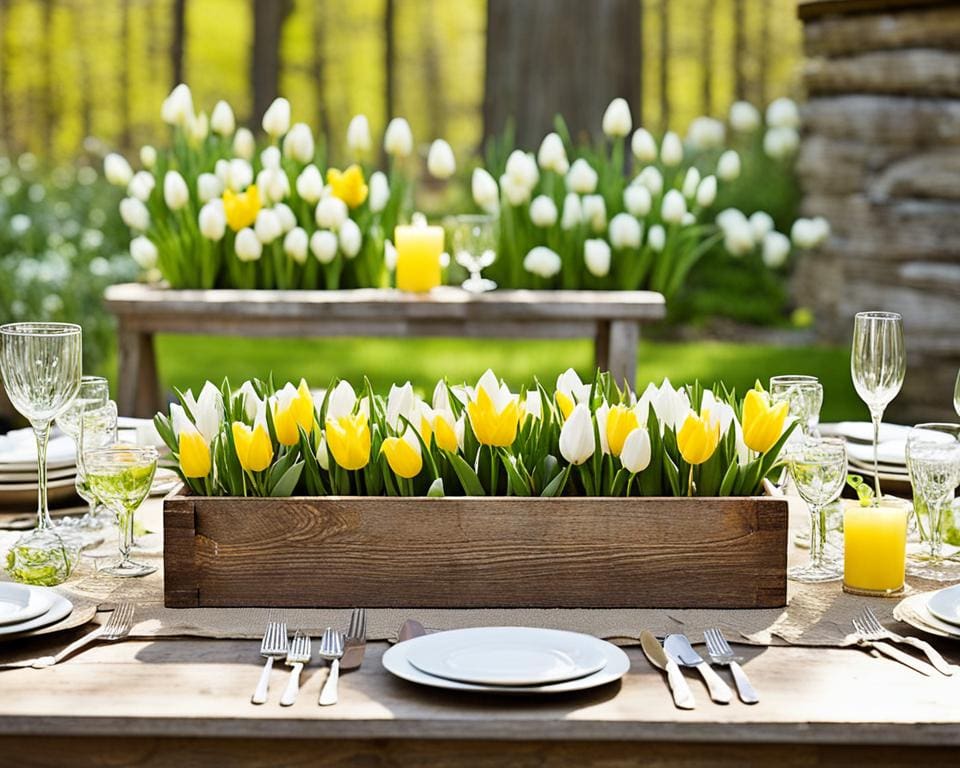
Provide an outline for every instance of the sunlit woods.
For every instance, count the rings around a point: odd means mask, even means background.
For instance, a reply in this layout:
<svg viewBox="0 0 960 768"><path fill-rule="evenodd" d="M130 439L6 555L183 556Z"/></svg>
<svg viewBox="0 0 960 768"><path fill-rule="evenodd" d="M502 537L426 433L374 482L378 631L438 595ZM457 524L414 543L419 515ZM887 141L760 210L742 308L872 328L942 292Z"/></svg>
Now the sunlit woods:
<svg viewBox="0 0 960 768"><path fill-rule="evenodd" d="M279 16L281 34L271 37L269 24L255 24L252 0L0 0L0 140L8 152L31 151L60 161L78 153L88 135L127 148L163 138L157 110L179 73L190 83L199 104L210 108L218 97L230 100L240 117L249 119L259 87L261 103L273 97L270 61L276 62L278 92L291 98L296 118L327 129L337 145L352 114L366 112L375 132L384 126L390 112L407 116L420 140L445 135L459 152L475 150L482 142L487 10L485 0L284 0L262 4L256 12ZM645 0L635 38L642 47L642 120L657 130L667 123L682 130L697 113L722 113L736 96L759 103L796 91L800 30L793 0ZM258 49L268 77L252 77L255 28L262 37ZM609 41L581 40L600 55ZM552 73L526 70L517 77L549 77Z"/></svg>

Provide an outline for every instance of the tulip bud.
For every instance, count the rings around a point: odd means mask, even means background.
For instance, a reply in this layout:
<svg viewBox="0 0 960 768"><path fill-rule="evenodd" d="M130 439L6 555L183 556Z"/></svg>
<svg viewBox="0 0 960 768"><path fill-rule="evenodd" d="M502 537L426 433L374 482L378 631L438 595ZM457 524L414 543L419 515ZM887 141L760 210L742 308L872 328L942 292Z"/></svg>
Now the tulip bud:
<svg viewBox="0 0 960 768"><path fill-rule="evenodd" d="M628 213L618 213L609 223L609 237L611 245L616 249L633 248L638 248L642 240L642 225L638 220Z"/></svg>
<svg viewBox="0 0 960 768"><path fill-rule="evenodd" d="M629 213L634 216L640 218L644 217L650 212L652 204L651 192L644 185L635 183L628 186L624 191L624 206Z"/></svg>
<svg viewBox="0 0 960 768"><path fill-rule="evenodd" d="M530 206L530 219L534 225L541 228L545 228L553 226L557 222L558 212L556 206L553 200L545 195L540 195L533 200Z"/></svg>
<svg viewBox="0 0 960 768"><path fill-rule="evenodd" d="M577 227L583 222L584 218L583 210L580 196L572 192L566 195L563 206L561 222L561 228L566 231L572 230Z"/></svg>
<svg viewBox="0 0 960 768"><path fill-rule="evenodd" d="M189 201L189 191L183 177L176 171L168 171L165 176L164 181L164 199L167 207L174 211L179 210L186 206Z"/></svg>
<svg viewBox="0 0 960 768"><path fill-rule="evenodd" d="M666 192L663 199L661 209L661 217L664 222L671 224L677 224L681 223L687 211L684 196L678 190L672 189Z"/></svg>
<svg viewBox="0 0 960 768"><path fill-rule="evenodd" d="M232 135L236 129L235 118L233 110L226 101L220 100L215 105L210 118L210 126L213 131L223 137L227 137Z"/></svg>
<svg viewBox="0 0 960 768"><path fill-rule="evenodd" d="M520 150L514 150L509 156L505 168L505 176L517 187L525 190L524 200L529 199L529 196L539 179L539 171L535 160L533 156Z"/></svg>
<svg viewBox="0 0 960 768"><path fill-rule="evenodd" d="M746 101L736 101L731 105L729 115L729 122L734 131L741 133L749 133L754 131L759 127L760 121L760 113L754 105Z"/></svg>
<svg viewBox="0 0 960 768"><path fill-rule="evenodd" d="M621 464L628 472L635 473L641 472L649 466L651 459L651 447L650 438L646 428L638 427L630 432L624 442L620 456Z"/></svg>
<svg viewBox="0 0 960 768"><path fill-rule="evenodd" d="M518 206L523 205L529 199L531 190L523 183L505 174L500 177L500 187L508 203L513 206Z"/></svg>
<svg viewBox="0 0 960 768"><path fill-rule="evenodd" d="M711 175L706 177L700 182L696 192L696 201L697 205L703 208L708 208L715 202L717 191L717 180L715 176Z"/></svg>
<svg viewBox="0 0 960 768"><path fill-rule="evenodd" d="M280 149L275 146L269 146L262 151L260 157L262 169L281 169L282 155Z"/></svg>
<svg viewBox="0 0 960 768"><path fill-rule="evenodd" d="M694 119L688 128L687 141L694 149L703 151L722 147L725 139L725 128L722 122L710 117L701 116Z"/></svg>
<svg viewBox="0 0 960 768"><path fill-rule="evenodd" d="M329 470L329 454L325 434L321 433L321 438L317 448L316 455L317 461L320 467L325 471Z"/></svg>
<svg viewBox="0 0 960 768"><path fill-rule="evenodd" d="M223 206L222 200L214 199L205 204L200 210L198 218L199 229L203 237L212 241L220 241L224 236L227 224Z"/></svg>
<svg viewBox="0 0 960 768"><path fill-rule="evenodd" d="M482 209L489 213L494 214L499 210L499 189L496 181L489 172L482 168L476 168L473 173L471 182L472 194L475 203Z"/></svg>
<svg viewBox="0 0 960 768"><path fill-rule="evenodd" d="M145 169L152 170L156 163L157 159L157 151L152 145L144 145L140 150L140 160Z"/></svg>
<svg viewBox="0 0 960 768"><path fill-rule="evenodd" d="M235 132L232 148L234 154L238 157L248 161L252 159L256 150L256 145L254 137L251 131L245 127L241 127Z"/></svg>
<svg viewBox="0 0 960 768"><path fill-rule="evenodd" d="M317 261L323 264L327 264L331 263L337 254L338 246L338 242L336 234L328 230L318 230L311 236L309 241L310 249Z"/></svg>
<svg viewBox="0 0 960 768"><path fill-rule="evenodd" d="M434 177L438 179L448 179L453 175L456 169L456 163L453 151L449 143L442 139L437 139L431 145L428 153L427 166L429 173Z"/></svg>
<svg viewBox="0 0 960 768"><path fill-rule="evenodd" d="M739 218L732 218L722 225L724 236L724 247L732 256L743 256L753 251L756 246L750 226L745 217L741 213Z"/></svg>
<svg viewBox="0 0 960 768"><path fill-rule="evenodd" d="M188 124L187 131L191 140L197 145L207 138L209 131L209 122L205 112L201 112L200 114L193 117Z"/></svg>
<svg viewBox="0 0 960 768"><path fill-rule="evenodd" d="M666 166L671 167L679 165L683 159L683 145L678 135L672 131L668 131L663 138L660 151L660 158L662 163Z"/></svg>
<svg viewBox="0 0 960 768"><path fill-rule="evenodd" d="M791 248L791 242L784 234L774 231L770 231L764 237L762 243L762 258L765 265L771 269L776 269L782 267L786 262L789 256Z"/></svg>
<svg viewBox="0 0 960 768"><path fill-rule="evenodd" d="M297 162L305 164L313 161L315 152L315 143L309 126L301 122L293 125L283 140L283 155Z"/></svg>
<svg viewBox="0 0 960 768"><path fill-rule="evenodd" d="M815 248L824 242L829 235L829 224L821 216L817 219L799 218L794 223L791 230L791 239L798 248L808 250Z"/></svg>
<svg viewBox="0 0 960 768"><path fill-rule="evenodd" d="M372 142L369 124L367 117L361 113L353 117L350 122L347 129L346 140L347 147L351 154L356 156L361 155L369 151L372 146Z"/></svg>
<svg viewBox="0 0 960 768"><path fill-rule="evenodd" d="M256 217L254 228L256 234L261 243L265 244L269 244L282 235L282 227L279 219L272 209L265 208L260 210Z"/></svg>
<svg viewBox="0 0 960 768"><path fill-rule="evenodd" d="M324 182L321 174L318 168L314 165L307 165L300 174L296 181L296 189L299 196L307 202L313 204L320 200L324 189Z"/></svg>
<svg viewBox="0 0 960 768"><path fill-rule="evenodd" d="M662 193L664 183L662 174L655 166L646 166L636 178L634 183L640 184L648 190L651 196L656 196Z"/></svg>
<svg viewBox="0 0 960 768"><path fill-rule="evenodd" d="M262 244L253 229L246 227L236 233L235 242L235 251L238 259L242 262L251 262L259 260L262 254Z"/></svg>
<svg viewBox="0 0 960 768"><path fill-rule="evenodd" d="M265 200L272 203L275 203L286 198L290 192L289 179L285 172L280 168L265 168L257 175L257 186L261 191Z"/></svg>
<svg viewBox="0 0 960 768"><path fill-rule="evenodd" d="M632 119L629 106L625 99L619 97L612 100L605 111L602 120L602 129L604 134L613 138L622 138L629 134L632 128Z"/></svg>
<svg viewBox="0 0 960 768"><path fill-rule="evenodd" d="M348 208L346 203L339 198L332 196L328 196L321 199L316 207L315 214L315 219L318 226L326 229L339 230L348 217Z"/></svg>
<svg viewBox="0 0 960 768"><path fill-rule="evenodd" d="M721 181L732 181L739 177L741 169L741 164L739 154L734 150L727 150L721 154L718 160L716 174Z"/></svg>
<svg viewBox="0 0 960 768"><path fill-rule="evenodd" d="M170 125L186 128L193 117L194 111L191 91L186 84L181 83L176 86L162 103L161 112L162 121Z"/></svg>
<svg viewBox="0 0 960 768"><path fill-rule="evenodd" d="M144 270L150 270L155 268L158 260L158 250L155 244L145 236L138 236L131 241L130 246L130 253L135 262Z"/></svg>
<svg viewBox="0 0 960 768"><path fill-rule="evenodd" d="M560 174L564 174L568 171L569 167L566 151L561 138L557 133L549 133L543 140L539 149L537 159L540 167L544 170L549 170Z"/></svg>
<svg viewBox="0 0 960 768"><path fill-rule="evenodd" d="M384 245L384 263L388 271L392 272L395 270L397 262L397 251L391 240L385 240Z"/></svg>
<svg viewBox="0 0 960 768"><path fill-rule="evenodd" d="M378 213L385 209L390 199L390 193L389 184L386 175L380 171L375 171L371 176L369 180L369 191L368 202L371 212Z"/></svg>
<svg viewBox="0 0 960 768"><path fill-rule="evenodd" d="M830 225L827 219L821 215L813 218L813 224L815 229L816 239L816 245L820 245L828 239L831 231Z"/></svg>
<svg viewBox="0 0 960 768"><path fill-rule="evenodd" d="M309 239L305 230L299 227L295 227L288 232L284 238L283 243L283 247L285 254L295 262L302 265L306 260L309 243Z"/></svg>
<svg viewBox="0 0 960 768"><path fill-rule="evenodd" d="M596 448L596 442L592 415L587 405L580 403L575 406L561 428L559 439L559 449L562 456L569 463L575 465L581 465L594 455Z"/></svg>
<svg viewBox="0 0 960 768"><path fill-rule="evenodd" d="M792 100L786 97L782 97L775 100L768 105L766 112L766 121L768 126L772 128L781 128L798 129L800 125L800 119L798 109L796 103Z"/></svg>
<svg viewBox="0 0 960 768"><path fill-rule="evenodd" d="M660 225L658 224L651 227L648 234L648 243L652 251L659 253L663 251L666 243L666 234L665 229Z"/></svg>
<svg viewBox="0 0 960 768"><path fill-rule="evenodd" d="M632 152L637 161L641 163L648 164L654 162L657 157L657 148L656 143L652 135L645 128L639 128L633 135L631 143Z"/></svg>
<svg viewBox="0 0 960 768"><path fill-rule="evenodd" d="M119 206L121 218L125 225L134 230L142 232L148 229L150 222L150 215L144 203L138 199L131 197L122 199Z"/></svg>
<svg viewBox="0 0 960 768"><path fill-rule="evenodd" d="M128 194L142 202L147 202L155 186L155 179L152 174L146 171L137 171L133 176L127 187Z"/></svg>
<svg viewBox="0 0 960 768"><path fill-rule="evenodd" d="M201 173L197 180L197 186L198 198L201 203L206 203L212 199L220 197L223 191L223 185L221 181L215 174L209 173Z"/></svg>
<svg viewBox="0 0 960 768"><path fill-rule="evenodd" d="M387 127L384 137L384 149L387 154L399 158L409 157L413 150L413 135L409 124L404 118L398 117L391 120Z"/></svg>
<svg viewBox="0 0 960 768"><path fill-rule="evenodd" d="M758 243L762 241L774 228L774 222L771 216L767 213L763 211L757 211L749 217L749 224L754 241Z"/></svg>
<svg viewBox="0 0 960 768"><path fill-rule="evenodd" d="M285 234L291 231L297 224L296 216L290 207L283 203L279 203L274 206L273 210L280 222L282 231Z"/></svg>
<svg viewBox="0 0 960 768"><path fill-rule="evenodd" d="M559 255L550 249L544 246L536 246L527 253L523 261L523 266L526 271L544 278L549 278L554 276L560 271L562 264Z"/></svg>
<svg viewBox="0 0 960 768"><path fill-rule="evenodd" d="M579 158L572 165L566 177L566 186L568 191L575 192L579 194L590 194L595 191L598 181L598 174L585 159Z"/></svg>
<svg viewBox="0 0 960 768"><path fill-rule="evenodd" d="M362 234L360 229L356 222L352 219L347 218L342 224L339 230L339 245L340 249L347 258L353 258L359 253L362 243Z"/></svg>
<svg viewBox="0 0 960 768"><path fill-rule="evenodd" d="M129 163L123 156L116 153L109 153L104 160L104 173L106 178L109 183L115 186L126 187L130 182L133 177L133 172Z"/></svg>
<svg viewBox="0 0 960 768"><path fill-rule="evenodd" d="M602 239L586 239L584 246L584 258L587 269L593 276L601 278L607 276L609 273L611 261L611 251L610 247L606 241Z"/></svg>
<svg viewBox="0 0 960 768"><path fill-rule="evenodd" d="M584 221L588 222L593 232L598 233L605 231L607 222L605 201L601 195L585 195L582 200L583 212L583 217Z"/></svg>
<svg viewBox="0 0 960 768"><path fill-rule="evenodd" d="M275 140L287 132L290 128L291 110L289 100L279 97L273 101L264 114L262 120L262 127L265 132Z"/></svg>
<svg viewBox="0 0 960 768"><path fill-rule="evenodd" d="M682 186L682 191L683 197L689 200L695 197L700 181L700 172L694 167L690 167L687 171Z"/></svg>
<svg viewBox="0 0 960 768"><path fill-rule="evenodd" d="M763 144L765 154L774 159L783 159L792 155L797 149L799 145L799 134L794 128L786 127L770 128L765 134Z"/></svg>
<svg viewBox="0 0 960 768"><path fill-rule="evenodd" d="M253 181L253 169L251 165L247 160L236 158L229 161L226 165L226 174L222 181L225 187L235 192L240 192L246 189Z"/></svg>

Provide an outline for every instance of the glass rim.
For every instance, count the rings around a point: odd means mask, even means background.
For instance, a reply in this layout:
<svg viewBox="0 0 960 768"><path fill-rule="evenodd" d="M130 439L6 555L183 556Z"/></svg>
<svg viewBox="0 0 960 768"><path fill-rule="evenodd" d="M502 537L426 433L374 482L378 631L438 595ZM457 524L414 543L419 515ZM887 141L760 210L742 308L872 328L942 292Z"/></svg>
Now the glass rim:
<svg viewBox="0 0 960 768"><path fill-rule="evenodd" d="M856 313L855 319L888 320L892 321L897 320L902 320L902 316L900 313L885 311L865 311Z"/></svg>
<svg viewBox="0 0 960 768"><path fill-rule="evenodd" d="M780 383L803 384L811 385L815 384L822 387L821 383L817 377L808 375L793 374L783 375L771 376L770 381L771 387L774 382Z"/></svg>
<svg viewBox="0 0 960 768"><path fill-rule="evenodd" d="M146 446L115 444L84 451L84 461L87 462L91 460L106 459L118 455L132 455L139 458L146 459L154 459L159 457L159 453L155 447L151 446Z"/></svg>
<svg viewBox="0 0 960 768"><path fill-rule="evenodd" d="M41 322L17 322L0 325L0 334L11 336L68 336L79 335L83 332L81 326L73 323Z"/></svg>
<svg viewBox="0 0 960 768"><path fill-rule="evenodd" d="M492 223L498 220L499 216L491 214L475 213L473 214L454 214L447 216L445 220L455 223Z"/></svg>

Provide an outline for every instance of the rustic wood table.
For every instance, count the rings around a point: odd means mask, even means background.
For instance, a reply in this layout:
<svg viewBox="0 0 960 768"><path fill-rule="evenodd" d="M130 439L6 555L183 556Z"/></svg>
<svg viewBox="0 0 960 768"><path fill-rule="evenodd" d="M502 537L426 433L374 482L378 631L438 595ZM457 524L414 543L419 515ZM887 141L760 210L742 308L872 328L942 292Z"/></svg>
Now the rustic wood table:
<svg viewBox="0 0 960 768"><path fill-rule="evenodd" d="M407 337L531 338L544 339L593 338L597 367L611 372L620 383L635 384L640 324L660 320L666 315L663 295L645 291L496 291L476 296L454 287L442 287L422 296L388 289L367 289L332 291L205 290L167 290L139 284L121 284L107 288L104 306L118 318L119 369L125 372L119 383L118 403L121 414L150 417L163 405L158 388L154 336L158 333L199 334L262 337Z"/></svg>

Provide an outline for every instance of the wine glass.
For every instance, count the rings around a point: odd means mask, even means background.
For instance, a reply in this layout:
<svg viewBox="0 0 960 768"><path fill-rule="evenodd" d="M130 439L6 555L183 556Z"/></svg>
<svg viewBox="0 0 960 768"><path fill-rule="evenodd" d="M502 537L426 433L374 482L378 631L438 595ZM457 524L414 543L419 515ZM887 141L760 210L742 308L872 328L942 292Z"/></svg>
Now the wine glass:
<svg viewBox="0 0 960 768"><path fill-rule="evenodd" d="M80 527L94 531L104 528L112 521L103 514L110 511L105 505L99 502L91 490L86 474L84 457L90 451L101 448L116 442L118 412L116 403L108 399L105 404L98 407L88 407L84 410L80 423L81 430L78 442L76 487L78 495L89 503L88 511L78 522Z"/></svg>
<svg viewBox="0 0 960 768"><path fill-rule="evenodd" d="M838 580L842 577L842 567L838 562L825 560L824 549L826 534L825 507L840 496L846 479L847 458L845 440L838 438L809 438L801 443L789 457L790 472L800 496L810 507L810 560L808 564L795 566L789 569L788 576L795 581L811 583Z"/></svg>
<svg viewBox="0 0 960 768"><path fill-rule="evenodd" d="M960 371L958 371L957 379L956 380L953 398L953 402L956 413L960 416Z"/></svg>
<svg viewBox="0 0 960 768"><path fill-rule="evenodd" d="M888 312L861 312L856 315L851 355L851 373L855 389L869 409L873 426L873 446L875 495L874 504L878 504L881 498L878 455L879 431L885 409L900 391L904 380L906 364L902 320L900 314Z"/></svg>
<svg viewBox="0 0 960 768"><path fill-rule="evenodd" d="M788 402L789 415L797 421L801 438L816 436L823 399L823 387L815 376L804 375L779 375L771 378L769 383L771 399L774 404L784 401Z"/></svg>
<svg viewBox="0 0 960 768"><path fill-rule="evenodd" d="M117 444L86 452L84 458L86 479L94 496L101 502L114 510L119 533L120 561L112 566L106 566L100 569L108 574L121 577L143 576L156 571L156 567L134 562L130 558L130 550L133 543L134 521L135 513L149 493L157 465L158 453L155 448L121 444Z"/></svg>
<svg viewBox="0 0 960 768"><path fill-rule="evenodd" d="M472 293L482 293L496 288L496 282L482 277L482 270L491 266L496 259L497 234L496 229L496 218L488 215L460 215L451 217L449 225L455 261L470 273L470 277L461 284L464 289Z"/></svg>
<svg viewBox="0 0 960 768"><path fill-rule="evenodd" d="M74 441L76 453L78 494L88 502L81 489L82 459L82 450L81 437L85 411L88 407L92 409L104 406L109 398L109 385L106 378L98 376L82 376L77 394L72 402L56 419L57 426ZM78 518L67 517L60 521L58 527L65 528L78 526L82 521ZM84 516L84 521L89 522L90 513Z"/></svg>
<svg viewBox="0 0 960 768"><path fill-rule="evenodd" d="M960 564L946 560L942 553L942 542L944 515L951 507L955 491L960 482L960 424L926 423L915 426L908 435L906 450L907 465L913 489L915 516L921 539L927 546L927 552L911 555L908 570L910 574L937 581L960 580Z"/></svg>

